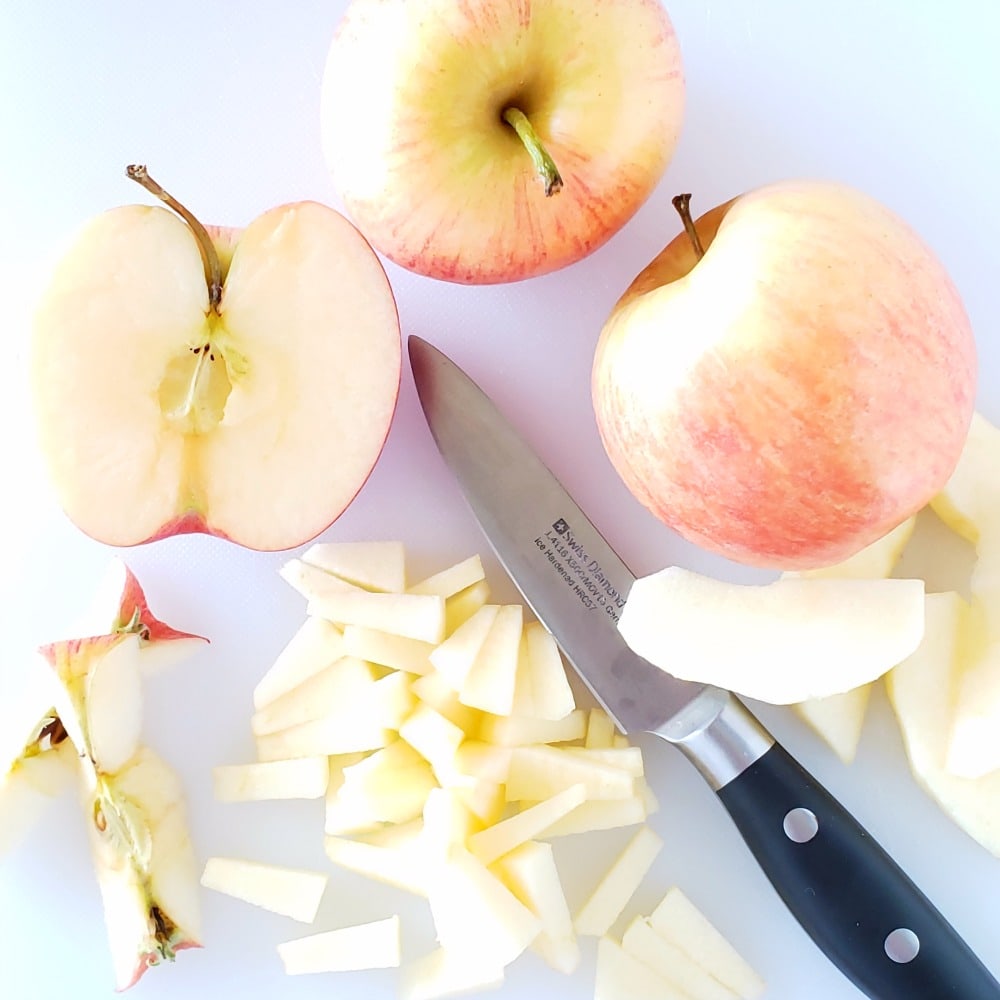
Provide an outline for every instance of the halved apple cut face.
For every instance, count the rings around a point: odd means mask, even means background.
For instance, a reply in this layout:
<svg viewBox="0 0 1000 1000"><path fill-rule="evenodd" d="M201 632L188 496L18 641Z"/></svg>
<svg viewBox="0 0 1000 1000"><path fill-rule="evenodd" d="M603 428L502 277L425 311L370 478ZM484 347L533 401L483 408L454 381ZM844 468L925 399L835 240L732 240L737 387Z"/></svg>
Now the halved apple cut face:
<svg viewBox="0 0 1000 1000"><path fill-rule="evenodd" d="M204 531L262 550L285 549L309 540L335 520L362 487L380 453L393 416L400 378L401 343L394 298L378 258L358 231L338 213L312 201L272 208L240 234L215 230L213 240L223 264L224 285L218 306L212 305L198 243L189 226L167 209L134 205L114 209L92 220L59 264L35 320L32 377L40 440L60 501L70 518L89 535L108 544L129 545L184 531Z"/></svg>

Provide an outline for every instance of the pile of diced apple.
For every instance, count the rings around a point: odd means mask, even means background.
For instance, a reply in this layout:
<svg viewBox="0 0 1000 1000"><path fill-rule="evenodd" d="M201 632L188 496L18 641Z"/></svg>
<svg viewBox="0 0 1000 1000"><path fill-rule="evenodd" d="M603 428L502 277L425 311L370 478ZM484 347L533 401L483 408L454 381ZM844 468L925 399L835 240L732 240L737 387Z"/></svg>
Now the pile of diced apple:
<svg viewBox="0 0 1000 1000"><path fill-rule="evenodd" d="M420 1000L502 985L506 967L530 948L558 972L571 974L581 961L580 937L600 940L597 995L606 999L629 996L633 965L642 965L650 982L662 980L640 927L620 945L608 937L663 846L645 820L657 806L643 776L643 757L599 707L578 707L554 638L518 604L492 604L481 560L476 555L414 584L407 581L403 545L386 542L318 544L283 566L280 574L308 600L306 619L256 687L251 722L259 760L215 768L215 793L224 802L325 797L325 850L332 863L426 899L439 946L404 963L399 914L289 940L277 947L286 972L292 974L400 967L400 996ZM202 884L304 922L314 921L330 874L213 856L205 867ZM636 832L575 913L570 910L551 839L633 825ZM653 920L651 930L674 939L674 950L690 956L679 963L701 968L704 988L673 988L683 1000L758 995L758 980L741 993L715 978L721 943L698 932L686 943Z"/></svg>

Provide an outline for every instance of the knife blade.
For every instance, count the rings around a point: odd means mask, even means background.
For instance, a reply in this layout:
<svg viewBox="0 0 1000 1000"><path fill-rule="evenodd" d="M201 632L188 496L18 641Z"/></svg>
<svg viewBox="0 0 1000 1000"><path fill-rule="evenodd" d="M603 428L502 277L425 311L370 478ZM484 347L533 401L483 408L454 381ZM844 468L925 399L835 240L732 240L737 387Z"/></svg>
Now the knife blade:
<svg viewBox="0 0 1000 1000"><path fill-rule="evenodd" d="M807 934L848 979L873 1000L1000 1000L1000 984L946 919L852 815L780 745L737 697L719 688L682 681L631 652L616 625L635 577L551 472L476 383L451 360L425 340L410 335L407 348L418 397L436 446L459 484L490 545L537 618L553 634L569 663L624 733L649 732L680 748L711 785L776 891Z"/></svg>

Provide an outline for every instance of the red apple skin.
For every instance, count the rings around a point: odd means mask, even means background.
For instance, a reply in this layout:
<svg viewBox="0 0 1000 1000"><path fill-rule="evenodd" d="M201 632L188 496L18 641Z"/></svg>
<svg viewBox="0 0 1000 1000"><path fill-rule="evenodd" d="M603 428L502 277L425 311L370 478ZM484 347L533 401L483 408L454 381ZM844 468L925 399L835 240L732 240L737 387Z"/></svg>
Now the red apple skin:
<svg viewBox="0 0 1000 1000"><path fill-rule="evenodd" d="M695 223L706 253L699 261L686 234L681 234L640 274L618 302L601 334L594 361L592 389L597 426L610 460L630 491L655 515L687 540L743 564L783 570L829 566L854 554L918 511L942 488L957 462L973 415L977 369L974 336L959 294L936 256L903 221L876 201L844 186L818 180L772 184L713 209Z"/></svg>
<svg viewBox="0 0 1000 1000"><path fill-rule="evenodd" d="M465 284L487 284L523 280L563 268L594 252L624 226L654 191L674 153L682 124L685 88L679 43L662 0L530 0L353 0L337 28L325 67L321 115L324 152L344 207L366 237L380 252L404 268L436 279ZM501 115L512 106L523 111L562 175L563 188L549 196L521 141Z"/></svg>

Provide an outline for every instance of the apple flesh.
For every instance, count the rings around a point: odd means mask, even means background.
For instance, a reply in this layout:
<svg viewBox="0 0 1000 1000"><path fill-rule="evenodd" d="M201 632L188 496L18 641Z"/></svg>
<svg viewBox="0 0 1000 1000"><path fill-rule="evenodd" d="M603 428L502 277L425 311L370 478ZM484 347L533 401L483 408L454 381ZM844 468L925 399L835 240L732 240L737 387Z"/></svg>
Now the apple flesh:
<svg viewBox="0 0 1000 1000"><path fill-rule="evenodd" d="M715 685L773 704L787 704L844 692L879 678L918 647L924 628L924 585L922 580L889 579L782 578L765 585L745 585L717 580L674 566L634 581L618 624L621 635L633 651L680 679Z"/></svg>
<svg viewBox="0 0 1000 1000"><path fill-rule="evenodd" d="M593 364L592 395L600 435L610 460L630 491L657 517L690 541L736 561L774 569L804 569L841 562L922 509L947 481L962 449L973 412L977 365L972 329L956 288L934 254L903 221L876 201L847 187L824 181L787 181L763 187L717 207L693 224L705 254L700 259L689 235L682 233L640 274L615 306L601 333Z"/></svg>
<svg viewBox="0 0 1000 1000"><path fill-rule="evenodd" d="M308 541L334 521L358 493L379 456L393 416L400 378L401 346L394 298L377 256L353 226L335 211L311 201L268 210L241 232L196 230L167 208L130 205L111 210L90 221L59 263L35 318L31 361L33 394L40 444L59 500L70 519L88 535L104 543L126 547L183 532L206 532L258 550L284 549Z"/></svg>
<svg viewBox="0 0 1000 1000"><path fill-rule="evenodd" d="M674 31L660 0L586 0L580 5L554 0L478 0L457 4L449 0L353 0L337 29L325 67L322 97L323 148L336 186L351 217L377 249L402 266L431 277L465 284L521 280L566 266L598 248L631 218L656 186L676 146L682 116L684 89L679 49Z"/></svg>

